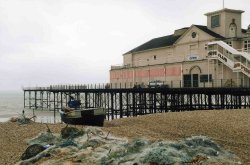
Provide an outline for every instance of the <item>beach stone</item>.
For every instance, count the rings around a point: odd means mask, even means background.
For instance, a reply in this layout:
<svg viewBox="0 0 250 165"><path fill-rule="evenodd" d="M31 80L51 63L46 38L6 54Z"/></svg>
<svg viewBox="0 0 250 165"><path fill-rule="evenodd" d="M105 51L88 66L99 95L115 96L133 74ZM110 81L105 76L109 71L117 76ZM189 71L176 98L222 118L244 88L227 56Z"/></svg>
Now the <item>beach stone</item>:
<svg viewBox="0 0 250 165"><path fill-rule="evenodd" d="M34 144L30 146L29 146L22 155L21 158L21 160L25 160L31 158L35 156L46 149L46 148L39 144Z"/></svg>
<svg viewBox="0 0 250 165"><path fill-rule="evenodd" d="M81 131L74 127L64 127L66 128L62 128L61 131L61 137L64 138L62 139L73 138L83 135L84 133L85 132Z"/></svg>

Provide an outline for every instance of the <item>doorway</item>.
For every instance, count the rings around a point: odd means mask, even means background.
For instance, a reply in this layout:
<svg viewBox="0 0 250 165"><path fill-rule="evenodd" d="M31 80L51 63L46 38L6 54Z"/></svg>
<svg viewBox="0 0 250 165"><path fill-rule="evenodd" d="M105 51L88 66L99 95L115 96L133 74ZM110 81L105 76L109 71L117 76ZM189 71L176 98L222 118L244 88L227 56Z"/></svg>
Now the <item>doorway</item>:
<svg viewBox="0 0 250 165"><path fill-rule="evenodd" d="M199 66L195 65L196 66L191 67L189 71L189 74L184 74L183 77L183 86L186 87L199 87L199 75L201 74L201 70Z"/></svg>
<svg viewBox="0 0 250 165"><path fill-rule="evenodd" d="M185 74L187 75L183 75L184 85L184 87L199 87L199 75L197 74Z"/></svg>

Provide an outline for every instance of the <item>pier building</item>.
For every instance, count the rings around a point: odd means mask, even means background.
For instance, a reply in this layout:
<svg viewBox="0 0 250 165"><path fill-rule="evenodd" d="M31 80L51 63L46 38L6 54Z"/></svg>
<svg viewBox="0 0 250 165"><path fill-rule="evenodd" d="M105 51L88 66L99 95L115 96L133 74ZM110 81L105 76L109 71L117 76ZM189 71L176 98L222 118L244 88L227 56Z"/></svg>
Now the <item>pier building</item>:
<svg viewBox="0 0 250 165"><path fill-rule="evenodd" d="M134 87L135 84L147 87L150 82L160 82L170 87L224 87L231 86L240 87L238 86L248 87L250 83L250 25L244 29L242 26L242 15L245 11L232 9L225 8L204 14L207 18L207 26L194 24L190 26L175 30L173 34L153 39L123 54L123 64L119 66L111 66L110 73L110 82L113 88L116 87L124 87L129 88Z"/></svg>

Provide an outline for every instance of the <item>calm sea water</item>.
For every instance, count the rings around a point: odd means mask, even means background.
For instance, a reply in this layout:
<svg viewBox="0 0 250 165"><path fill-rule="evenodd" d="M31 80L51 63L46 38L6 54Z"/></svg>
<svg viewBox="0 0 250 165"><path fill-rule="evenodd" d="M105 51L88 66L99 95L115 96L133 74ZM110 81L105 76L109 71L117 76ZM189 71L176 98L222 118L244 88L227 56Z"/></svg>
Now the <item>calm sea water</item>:
<svg viewBox="0 0 250 165"><path fill-rule="evenodd" d="M23 102L23 95L22 91L20 92L0 92L0 122L4 122L9 120L12 117L20 117L22 114L23 109L24 111ZM37 110L25 109L25 116L30 117L31 117L34 115L36 115L35 121L38 122L47 123L60 122L60 117L58 113L56 113L56 117L54 120L54 112L50 111L42 110Z"/></svg>

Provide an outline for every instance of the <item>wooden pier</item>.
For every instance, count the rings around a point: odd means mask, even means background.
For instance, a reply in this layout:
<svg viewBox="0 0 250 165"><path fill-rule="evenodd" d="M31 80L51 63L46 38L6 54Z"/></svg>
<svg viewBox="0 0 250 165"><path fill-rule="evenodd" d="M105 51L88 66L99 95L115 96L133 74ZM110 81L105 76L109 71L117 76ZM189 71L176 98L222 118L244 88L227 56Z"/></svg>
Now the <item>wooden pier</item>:
<svg viewBox="0 0 250 165"><path fill-rule="evenodd" d="M57 86L29 88L24 88L24 108L37 109L43 109L50 110L55 112L64 107L66 107L70 97L81 101L81 108L85 108L104 107L108 113L106 117L109 121L111 119L142 115L155 113L200 110L227 109L243 109L250 108L250 88L127 88L117 88L113 89L102 87L88 87L81 85L75 86Z"/></svg>

